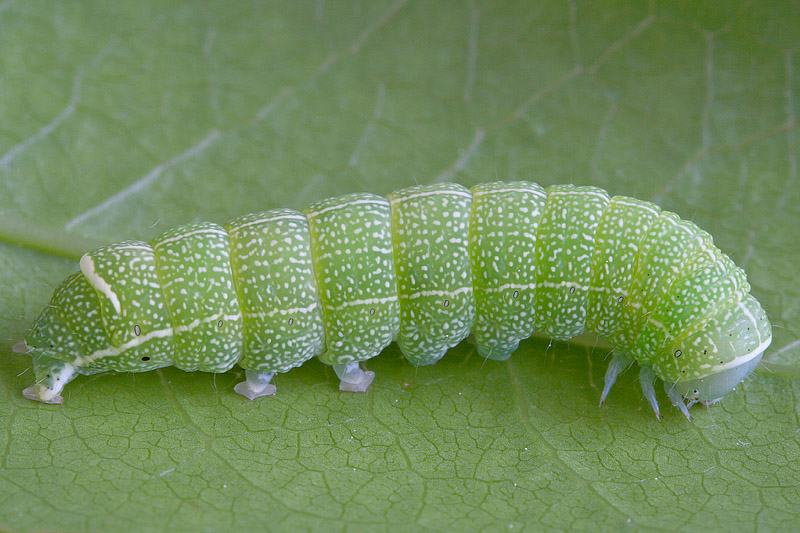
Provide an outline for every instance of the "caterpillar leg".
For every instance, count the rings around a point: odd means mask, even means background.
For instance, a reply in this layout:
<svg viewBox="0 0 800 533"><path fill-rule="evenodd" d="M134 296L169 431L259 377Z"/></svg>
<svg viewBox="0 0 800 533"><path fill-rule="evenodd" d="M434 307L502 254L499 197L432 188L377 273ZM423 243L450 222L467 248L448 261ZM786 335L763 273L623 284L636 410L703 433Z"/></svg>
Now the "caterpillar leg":
<svg viewBox="0 0 800 533"><path fill-rule="evenodd" d="M350 362L343 364L334 364L333 368L340 380L340 391L355 392L365 392L375 377L375 373L371 371L365 371L361 369L358 362Z"/></svg>
<svg viewBox="0 0 800 533"><path fill-rule="evenodd" d="M661 416L655 392L654 384L656 377L651 366L645 365L640 368L639 380L642 391L645 397L654 411L656 416L659 421L661 420Z"/></svg>
<svg viewBox="0 0 800 533"><path fill-rule="evenodd" d="M615 353L607 369L604 379L604 386L599 405L602 406L610 390L615 383L618 376L626 370L632 362L632 358L628 354L622 353Z"/></svg>
<svg viewBox="0 0 800 533"><path fill-rule="evenodd" d="M687 409L696 402L693 401L688 404L689 405L685 404L684 399L678 390L674 386L667 387L665 382L665 390L673 406L679 408L686 418L690 421L694 420Z"/></svg>
<svg viewBox="0 0 800 533"><path fill-rule="evenodd" d="M270 383L275 373L273 372L259 372L247 370L245 371L246 381L236 384L234 388L234 391L252 401L258 397L272 395L276 393L276 386Z"/></svg>

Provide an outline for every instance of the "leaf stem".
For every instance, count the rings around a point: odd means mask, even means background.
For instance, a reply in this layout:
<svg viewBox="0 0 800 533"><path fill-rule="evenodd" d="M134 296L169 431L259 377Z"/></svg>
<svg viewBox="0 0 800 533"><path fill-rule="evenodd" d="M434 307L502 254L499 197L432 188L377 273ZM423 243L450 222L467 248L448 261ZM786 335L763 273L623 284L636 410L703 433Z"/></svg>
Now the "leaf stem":
<svg viewBox="0 0 800 533"><path fill-rule="evenodd" d="M73 259L79 259L85 252L99 247L108 243L101 241L82 237L60 229L41 225L26 220L22 220L15 216L0 215L0 241L15 245L34 249L57 256Z"/></svg>

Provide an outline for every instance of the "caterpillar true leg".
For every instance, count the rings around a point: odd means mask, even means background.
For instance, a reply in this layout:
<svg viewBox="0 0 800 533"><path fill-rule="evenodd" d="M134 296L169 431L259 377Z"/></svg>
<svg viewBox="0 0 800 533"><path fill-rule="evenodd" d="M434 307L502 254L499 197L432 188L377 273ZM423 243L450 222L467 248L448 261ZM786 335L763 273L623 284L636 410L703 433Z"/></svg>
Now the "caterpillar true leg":
<svg viewBox="0 0 800 533"><path fill-rule="evenodd" d="M654 385L656 378L656 376L651 366L647 365L642 365L640 368L639 381L644 395L654 412L658 420L661 420L661 415L656 396Z"/></svg>
<svg viewBox="0 0 800 533"><path fill-rule="evenodd" d="M691 421L692 419L691 415L689 414L687 405L685 403L683 398L673 385L668 388L665 382L665 389L671 401L672 405L680 409L686 418Z"/></svg>
<svg viewBox="0 0 800 533"><path fill-rule="evenodd" d="M632 362L632 358L628 354L619 352L621 353L615 353L607 369L604 379L604 386L599 404L601 407L604 402L610 390L615 383L618 376L628 368Z"/></svg>

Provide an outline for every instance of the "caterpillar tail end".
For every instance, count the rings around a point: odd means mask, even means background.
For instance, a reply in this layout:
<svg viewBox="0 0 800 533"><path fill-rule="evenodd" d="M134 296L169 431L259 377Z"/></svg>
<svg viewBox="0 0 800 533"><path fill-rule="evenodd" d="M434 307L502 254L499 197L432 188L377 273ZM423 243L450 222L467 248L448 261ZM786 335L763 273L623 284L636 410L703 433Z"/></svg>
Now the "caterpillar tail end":
<svg viewBox="0 0 800 533"><path fill-rule="evenodd" d="M343 392L366 392L375 377L375 373L371 371L366 371L361 369L358 362L350 362L343 364L334 364L333 368L340 380L339 390Z"/></svg>
<svg viewBox="0 0 800 533"><path fill-rule="evenodd" d="M22 391L22 394L25 398L36 401L49 404L63 404L64 400L62 396L56 392L54 395L52 390L41 384L35 384Z"/></svg>
<svg viewBox="0 0 800 533"><path fill-rule="evenodd" d="M62 404L64 400L61 394L65 386L77 376L77 368L69 363L43 355L39 354L33 356L33 365L36 381L33 385L23 390L23 396L28 399L49 404Z"/></svg>
<svg viewBox="0 0 800 533"><path fill-rule="evenodd" d="M276 386L270 383L275 372L259 372L246 370L246 381L238 383L234 387L234 391L239 394L252 401L259 397L273 395L276 393Z"/></svg>
<svg viewBox="0 0 800 533"><path fill-rule="evenodd" d="M27 354L31 352L31 348L27 346L26 342L23 340L13 345L11 349L13 353L23 354Z"/></svg>
<svg viewBox="0 0 800 533"><path fill-rule="evenodd" d="M49 404L63 404L64 400L59 393L54 391L46 385L42 383L37 383L26 388L22 391L22 395L27 399ZM31 349L24 340L17 343L12 346L12 353L27 354L31 352Z"/></svg>

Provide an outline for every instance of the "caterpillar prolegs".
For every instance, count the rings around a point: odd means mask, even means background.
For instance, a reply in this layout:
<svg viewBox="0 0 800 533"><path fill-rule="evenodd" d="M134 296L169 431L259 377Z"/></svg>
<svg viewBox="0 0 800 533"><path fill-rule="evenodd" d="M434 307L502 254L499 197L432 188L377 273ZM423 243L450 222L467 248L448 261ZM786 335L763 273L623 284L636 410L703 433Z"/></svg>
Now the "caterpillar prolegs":
<svg viewBox="0 0 800 533"><path fill-rule="evenodd" d="M313 203L299 212L282 208L240 217L222 226L210 223L189 224L167 231L150 242L126 241L89 252L80 260L80 270L62 282L17 350L31 353L37 382L23 392L28 399L60 404L62 388L77 375L111 370L137 372L173 365L185 371L225 372L238 363L247 376L234 390L250 399L276 392L271 378L317 356L336 371L343 391L366 391L375 374L361 369L359 363L375 356L394 340L412 365L432 364L472 333L481 358L505 360L535 331L563 341L588 330L609 341L616 351L606 374L601 404L620 372L636 359L644 395L660 417L653 383L660 377L671 400L690 419L688 409L694 402L712 403L722 397L754 369L771 340L771 327L760 304L750 295L745 273L715 247L710 234L649 202L609 194L596 187L557 185L545 189L531 182L494 182L467 188L454 184L409 187L383 197L368 193L350 194Z"/></svg>

